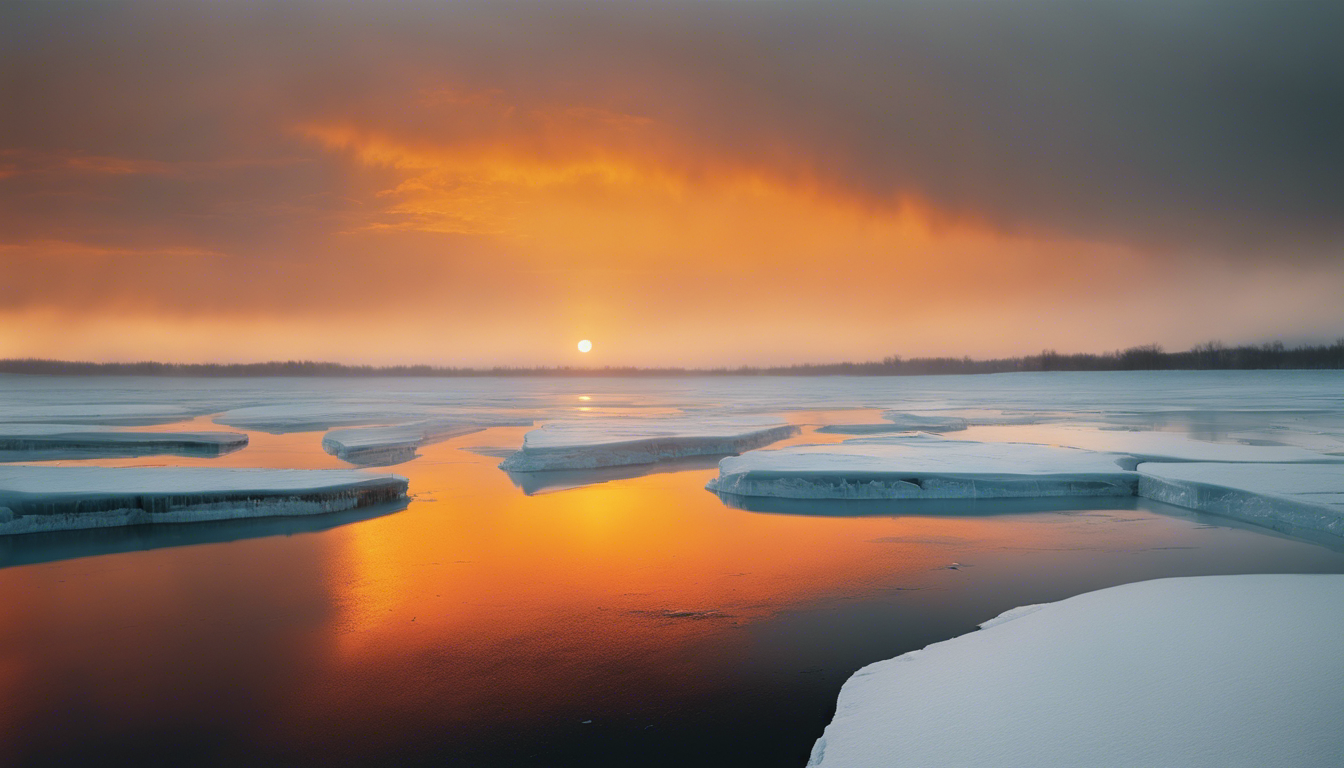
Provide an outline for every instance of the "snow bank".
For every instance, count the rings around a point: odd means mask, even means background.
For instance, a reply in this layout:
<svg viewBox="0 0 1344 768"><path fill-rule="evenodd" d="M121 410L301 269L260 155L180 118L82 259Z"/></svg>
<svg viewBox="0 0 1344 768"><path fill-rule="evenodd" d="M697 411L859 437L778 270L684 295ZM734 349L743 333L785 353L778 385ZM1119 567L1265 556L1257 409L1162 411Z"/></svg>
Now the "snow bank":
<svg viewBox="0 0 1344 768"><path fill-rule="evenodd" d="M814 747L808 766L823 768L1045 766L1263 768L1337 765L1344 752L1344 599L1344 575L1254 575L1166 579L1128 584L1006 614L978 631L860 669L841 688L836 715Z"/></svg>
<svg viewBox="0 0 1344 768"><path fill-rule="evenodd" d="M592 468L650 463L696 455L735 453L760 447L796 434L798 427L758 417L724 417L703 416L664 418L603 418L552 423L527 433L523 447L499 465L507 471L533 471Z"/></svg>
<svg viewBox="0 0 1344 768"><path fill-rule="evenodd" d="M53 424L0 424L0 461L138 456L167 454L191 456L216 456L243 448L249 443L245 434L224 432L142 432L117 430L109 427Z"/></svg>
<svg viewBox="0 0 1344 768"><path fill-rule="evenodd" d="M1292 527L1344 536L1344 464L1230 464L1208 463L1143 463L1138 466L1140 496L1176 505L1239 519L1273 528Z"/></svg>
<svg viewBox="0 0 1344 768"><path fill-rule="evenodd" d="M324 436L322 446L326 452L351 463L370 465L388 465L408 461L414 458L419 447L498 426L532 426L532 420L464 421L460 419L439 419L386 427L371 427L334 430Z"/></svg>
<svg viewBox="0 0 1344 768"><path fill-rule="evenodd" d="M262 516L303 515L346 510L404 498L408 480L397 475L380 475L354 470L285 470L263 469L58 467L46 466L0 466L0 511L0 530L0 534L117 526L145 523L174 523Z"/></svg>
<svg viewBox="0 0 1344 768"><path fill-rule="evenodd" d="M762 496L801 499L916 499L1057 497L1068 496L1132 496L1138 477L1118 467L1116 455L1040 445L985 443L946 439L926 434L855 439L832 445L805 445L770 451L755 451L720 461L720 474L707 485L709 490L743 496Z"/></svg>

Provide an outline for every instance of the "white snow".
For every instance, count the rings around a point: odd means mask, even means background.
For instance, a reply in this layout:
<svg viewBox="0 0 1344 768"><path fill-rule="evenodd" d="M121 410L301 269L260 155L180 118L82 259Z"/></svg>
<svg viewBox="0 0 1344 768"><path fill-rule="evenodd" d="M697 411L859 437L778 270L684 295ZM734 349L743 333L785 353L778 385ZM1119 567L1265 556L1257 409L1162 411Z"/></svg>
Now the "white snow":
<svg viewBox="0 0 1344 768"><path fill-rule="evenodd" d="M1344 742L1344 575L1252 575L1165 579L1128 584L1006 614L978 631L860 669L842 686L835 717L815 745L808 765L817 768L916 768L1030 766L1268 768L1340 765Z"/></svg>
<svg viewBox="0 0 1344 768"><path fill-rule="evenodd" d="M334 430L324 436L322 444L326 452L351 463L388 465L413 459L417 448L497 426L532 426L532 420L486 420L464 421L460 419L436 419L385 427L369 427Z"/></svg>
<svg viewBox="0 0 1344 768"><path fill-rule="evenodd" d="M174 523L247 517L312 514L344 510L404 498L408 481L401 476L376 474L355 470L236 469L163 467L143 468L20 466L0 466L0 508L9 509L9 515L0 515L0 534L7 534L153 523Z"/></svg>
<svg viewBox="0 0 1344 768"><path fill-rule="evenodd" d="M720 461L720 474L707 485L710 490L737 495L808 499L911 499L1052 497L1073 496L1132 496L1138 477L1118 467L1116 455L1032 444L980 443L921 434L847 440L839 444L797 446L778 450L754 451Z"/></svg>
<svg viewBox="0 0 1344 768"><path fill-rule="evenodd" d="M1289 527L1329 533L1344 537L1344 464L1230 464L1208 463L1143 463L1138 466L1140 496L1176 505L1239 519L1273 528Z"/></svg>
<svg viewBox="0 0 1344 768"><path fill-rule="evenodd" d="M28 460L54 458L78 458L164 454L214 456L240 449L248 444L248 437L242 433L219 432L155 432L120 430L104 426L53 424L0 424L0 461Z"/></svg>
<svg viewBox="0 0 1344 768"><path fill-rule="evenodd" d="M797 433L799 428L768 418L741 416L688 416L664 418L598 418L550 423L527 433L522 448L500 464L500 468L511 471L536 471L566 469L581 469L649 463L698 455L735 453L767 445Z"/></svg>

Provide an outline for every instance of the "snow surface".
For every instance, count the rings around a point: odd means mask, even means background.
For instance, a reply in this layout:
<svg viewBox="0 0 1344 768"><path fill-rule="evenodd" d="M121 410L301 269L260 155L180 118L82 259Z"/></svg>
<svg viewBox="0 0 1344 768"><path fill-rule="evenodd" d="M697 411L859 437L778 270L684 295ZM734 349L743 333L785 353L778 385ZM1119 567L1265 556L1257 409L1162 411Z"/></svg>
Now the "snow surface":
<svg viewBox="0 0 1344 768"><path fill-rule="evenodd" d="M242 448L249 443L245 434L225 432L149 432L120 430L104 426L52 424L0 424L0 461L82 458L166 454L201 456L215 456Z"/></svg>
<svg viewBox="0 0 1344 768"><path fill-rule="evenodd" d="M1209 463L1143 463L1138 466L1140 496L1180 506L1234 518L1274 528L1291 527L1344 536L1344 464L1231 464Z"/></svg>
<svg viewBox="0 0 1344 768"><path fill-rule="evenodd" d="M404 477L351 470L234 469L162 467L144 468L21 466L0 466L0 510L0 534L102 527L148 523L174 523L261 516L302 515L345 510L403 498L409 484Z"/></svg>
<svg viewBox="0 0 1344 768"><path fill-rule="evenodd" d="M808 764L817 768L916 768L1031 766L1266 768L1340 765L1344 740L1344 575L1252 575L1162 579L1103 589L1047 605L1019 608L983 625L982 630L867 666L855 673L842 687L835 716L815 746Z"/></svg>
<svg viewBox="0 0 1344 768"><path fill-rule="evenodd" d="M799 428L768 418L741 416L696 416L663 418L599 418L551 423L527 433L522 448L500 464L501 468L510 471L538 471L568 469L582 469L650 463L696 455L729 454L760 447L796 434Z"/></svg>
<svg viewBox="0 0 1344 768"><path fill-rule="evenodd" d="M326 452L351 463L370 465L374 464L385 465L399 463L413 459L417 448L497 426L532 426L532 420L510 420L504 419L465 421L461 419L438 419L385 427L370 427L333 430L324 436L322 444Z"/></svg>
<svg viewBox="0 0 1344 768"><path fill-rule="evenodd" d="M720 461L720 474L707 485L709 490L743 496L763 496L800 499L907 499L1002 498L1133 495L1138 476L1117 466L1117 455L1022 443L980 443L921 434L847 440L839 444L795 446L778 450L754 451Z"/></svg>

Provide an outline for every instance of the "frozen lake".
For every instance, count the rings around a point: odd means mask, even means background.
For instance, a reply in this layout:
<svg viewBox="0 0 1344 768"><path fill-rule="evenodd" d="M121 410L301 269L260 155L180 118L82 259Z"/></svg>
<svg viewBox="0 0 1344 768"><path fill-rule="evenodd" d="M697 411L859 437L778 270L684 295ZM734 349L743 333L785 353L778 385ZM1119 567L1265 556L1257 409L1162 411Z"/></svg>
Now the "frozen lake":
<svg viewBox="0 0 1344 768"><path fill-rule="evenodd" d="M0 536L0 736L6 764L139 760L146 763L322 765L373 762L445 765L802 765L831 716L841 684L861 666L965 633L1007 609L1149 578L1234 573L1344 573L1344 549L1332 538L1305 539L1139 498L892 502L750 499L729 504L703 487L717 474L716 456L584 471L509 475L496 466L531 428L503 425L421 446L415 459L380 469L409 479L410 501L323 515ZM1151 430L1227 445L1292 447L1331 455L1344 452L1344 374L1337 372L1023 373L974 377L586 379L299 379L203 380L0 376L0 422L84 424L169 432L233 431L248 436L247 447L223 455L51 460L64 466L350 469L321 446L327 430L469 415L501 421L710 415L778 418L803 431L771 447L846 440L851 435L815 432L820 425L879 425L885 410L968 419L949 439L1056 442Z"/></svg>

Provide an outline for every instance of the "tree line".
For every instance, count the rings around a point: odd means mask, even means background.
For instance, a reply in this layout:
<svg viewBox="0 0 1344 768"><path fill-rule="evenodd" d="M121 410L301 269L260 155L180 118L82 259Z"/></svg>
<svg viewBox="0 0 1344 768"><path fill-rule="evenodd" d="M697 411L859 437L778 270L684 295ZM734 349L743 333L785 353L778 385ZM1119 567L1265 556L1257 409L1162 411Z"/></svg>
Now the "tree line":
<svg viewBox="0 0 1344 768"><path fill-rule="evenodd" d="M940 375L1054 371L1214 370L1285 369L1344 369L1344 337L1331 344L1288 347L1280 342L1258 345L1227 346L1211 341L1186 351L1168 352L1155 343L1104 353L1065 354L1049 349L1035 355L977 360L969 357L919 357L907 359L895 354L872 362L700 368L667 367L653 368L623 367L508 367L472 368L419 365L376 366L307 361L279 361L241 364L137 362L125 363L99 363L28 358L0 360L0 374L221 377L427 377L518 376L660 376L747 375Z"/></svg>

